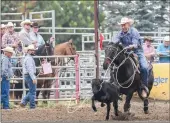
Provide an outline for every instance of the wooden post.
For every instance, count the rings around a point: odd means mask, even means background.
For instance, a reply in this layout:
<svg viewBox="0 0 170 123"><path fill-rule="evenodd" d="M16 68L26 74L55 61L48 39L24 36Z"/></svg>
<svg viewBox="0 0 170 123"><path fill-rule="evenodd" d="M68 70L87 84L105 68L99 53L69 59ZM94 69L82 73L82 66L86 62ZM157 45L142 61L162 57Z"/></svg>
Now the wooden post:
<svg viewBox="0 0 170 123"><path fill-rule="evenodd" d="M95 51L96 65L96 79L99 79L99 57L98 44L98 23L97 10L98 0L94 0L94 20L95 34Z"/></svg>

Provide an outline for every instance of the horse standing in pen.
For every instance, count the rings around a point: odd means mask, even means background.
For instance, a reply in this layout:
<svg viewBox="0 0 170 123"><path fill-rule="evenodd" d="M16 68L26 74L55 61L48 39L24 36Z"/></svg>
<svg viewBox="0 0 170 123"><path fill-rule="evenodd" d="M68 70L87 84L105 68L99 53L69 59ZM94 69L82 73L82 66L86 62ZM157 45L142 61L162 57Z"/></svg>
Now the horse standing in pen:
<svg viewBox="0 0 170 123"><path fill-rule="evenodd" d="M50 54L47 54L47 52L43 54L41 51L44 51L40 48L38 51L37 49L36 55L43 56L47 56L51 54L56 55L75 55L76 53L75 47L74 46L72 40L69 40L69 41L59 44L54 47L54 50L50 51ZM50 61L53 66L63 66L64 64L64 58L59 57L61 58L48 58L47 61ZM37 83L37 87L50 88L51 88L52 84L53 84L53 80L39 80L37 81L42 81ZM43 99L49 99L50 97L50 90L43 90L42 93ZM54 68L53 70L52 68L53 73L52 74L44 75L39 75L39 77L54 77L56 73L56 71L60 71L59 70ZM36 60L36 66L39 66L41 61L40 59L36 59L35 62ZM40 91L37 91L36 97L38 100L38 98ZM47 103L47 101L42 101L45 103ZM69 58L73 60L75 59L73 58ZM49 51L51 48L48 49L48 50Z"/></svg>
<svg viewBox="0 0 170 123"><path fill-rule="evenodd" d="M38 56L44 56L44 58L47 56L51 56L55 54L56 55L75 55L76 53L75 47L74 46L72 40L70 40L68 41L57 45L53 48L52 44L45 42L45 44L38 47L38 50L36 50L35 55ZM54 80L49 80L47 79L43 80L41 79L37 81L37 88L51 88L53 81ZM60 66L64 65L64 58L47 58L47 60L49 63L50 61L53 66ZM50 97L50 90L43 90L42 93L43 99L49 99ZM53 69L53 73L52 74L44 75L40 74L42 75L37 74L39 73L37 69L37 71L36 75L41 78L42 77L54 77L55 75L55 71L58 69ZM41 62L42 64L44 60L43 58L34 58L36 66L41 66ZM17 91L19 92L14 92L14 94L15 98L20 99L22 97L23 91ZM22 77L22 70L17 69L15 72L15 76L20 77ZM15 87L15 89L21 89L23 88L23 84L24 83L20 82ZM20 60L17 64L17 67L22 67L22 63ZM38 89L36 92L36 98L38 99L40 92ZM47 101L44 101L44 103L47 103ZM72 59L74 58L69 58Z"/></svg>

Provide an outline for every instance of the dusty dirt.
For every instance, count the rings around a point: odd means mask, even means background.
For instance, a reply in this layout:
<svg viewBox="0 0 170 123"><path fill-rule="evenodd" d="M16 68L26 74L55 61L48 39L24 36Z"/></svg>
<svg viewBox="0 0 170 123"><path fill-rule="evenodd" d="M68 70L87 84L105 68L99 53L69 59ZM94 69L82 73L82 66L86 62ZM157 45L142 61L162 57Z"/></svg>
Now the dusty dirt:
<svg viewBox="0 0 170 123"><path fill-rule="evenodd" d="M4 121L8 122L10 121L14 122L25 121L55 121L62 120L83 121L97 121L97 122L106 120L105 119L106 113L106 106L104 107L100 107L100 103L96 102L96 106L98 110L99 111L95 112L91 109L91 104L85 104L77 110L75 112L75 107L70 109L71 113L68 112L68 109L66 105L57 104L55 107L51 108L45 108L37 107L36 109L20 108L16 108L8 110L2 110L2 122ZM131 112L136 114L135 115L135 116L130 117L127 119L122 118L123 115L116 118L113 114L113 107L111 110L110 115L113 115L113 117L110 116L110 120L121 120L140 121L151 121L149 120L156 121L169 121L170 119L170 113L169 102L167 101L158 101L150 100L149 109L149 114L144 114L143 111L143 104L141 100L137 99L133 99L131 102ZM123 107L124 101L119 103L119 110L123 112Z"/></svg>

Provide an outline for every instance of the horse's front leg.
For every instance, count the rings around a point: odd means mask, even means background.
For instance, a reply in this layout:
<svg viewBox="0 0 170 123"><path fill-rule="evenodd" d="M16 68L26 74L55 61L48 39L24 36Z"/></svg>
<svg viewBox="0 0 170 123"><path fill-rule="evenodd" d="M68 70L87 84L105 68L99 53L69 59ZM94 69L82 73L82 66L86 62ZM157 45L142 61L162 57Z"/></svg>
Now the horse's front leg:
<svg viewBox="0 0 170 123"><path fill-rule="evenodd" d="M45 99L43 102L45 104L47 104L47 100L46 99L47 99L47 95L48 91L46 90L45 89L42 93L43 99Z"/></svg>
<svg viewBox="0 0 170 123"><path fill-rule="evenodd" d="M115 116L118 116L118 100L117 100L113 102L113 104Z"/></svg>
<svg viewBox="0 0 170 123"><path fill-rule="evenodd" d="M91 99L92 99L92 108L96 113L97 111L94 101L95 103L95 97L93 95Z"/></svg>
<svg viewBox="0 0 170 123"><path fill-rule="evenodd" d="M148 99L144 99L144 109L143 109L145 114L148 114L149 113L148 109L148 105L149 103Z"/></svg>
<svg viewBox="0 0 170 123"><path fill-rule="evenodd" d="M108 103L107 101L107 111L106 120L109 120L110 108L110 102Z"/></svg>
<svg viewBox="0 0 170 123"><path fill-rule="evenodd" d="M130 110L130 106L131 108L130 102L132 98L134 92L132 91L133 92L129 92L126 96L126 100L124 106L124 112L129 112Z"/></svg>

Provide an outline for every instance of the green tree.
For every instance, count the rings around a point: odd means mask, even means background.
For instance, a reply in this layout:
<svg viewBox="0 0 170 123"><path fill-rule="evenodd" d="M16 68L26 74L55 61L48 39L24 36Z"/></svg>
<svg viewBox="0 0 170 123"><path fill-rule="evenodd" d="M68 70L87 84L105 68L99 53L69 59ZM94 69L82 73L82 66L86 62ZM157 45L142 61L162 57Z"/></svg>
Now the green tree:
<svg viewBox="0 0 170 123"><path fill-rule="evenodd" d="M29 12L44 11L55 10L55 15L56 27L86 27L93 28L94 26L94 1L6 1L2 1L2 12L20 12L24 13L25 11L28 15ZM64 42L65 41L71 38L73 38L74 42L78 48L78 50L81 46L81 37L76 35L56 35L56 43ZM51 26L51 22L49 21L50 22L41 21L43 22L39 22L44 26L49 27ZM105 16L103 12L100 12L100 16L99 14L101 24L104 20ZM43 36L46 40L50 38L48 37L50 36L47 35ZM15 11L14 11L10 8L15 8ZM25 6L25 2L26 4L26 9ZM49 16L48 14L45 16ZM38 16L35 18L39 18ZM66 31L69 32L69 31L70 30Z"/></svg>
<svg viewBox="0 0 170 123"><path fill-rule="evenodd" d="M117 24L117 22L119 22L123 16L127 16L132 18L135 20L135 24L134 24L137 29L141 31L155 31L159 28L157 27L166 27L169 25L169 21L168 18L170 15L168 10L169 8L169 1L167 0L148 1L144 0L136 1L132 1L130 0L128 1L104 1L100 2L101 5L106 13L106 20L104 26L104 28L111 31L115 31L120 29L120 28Z"/></svg>

